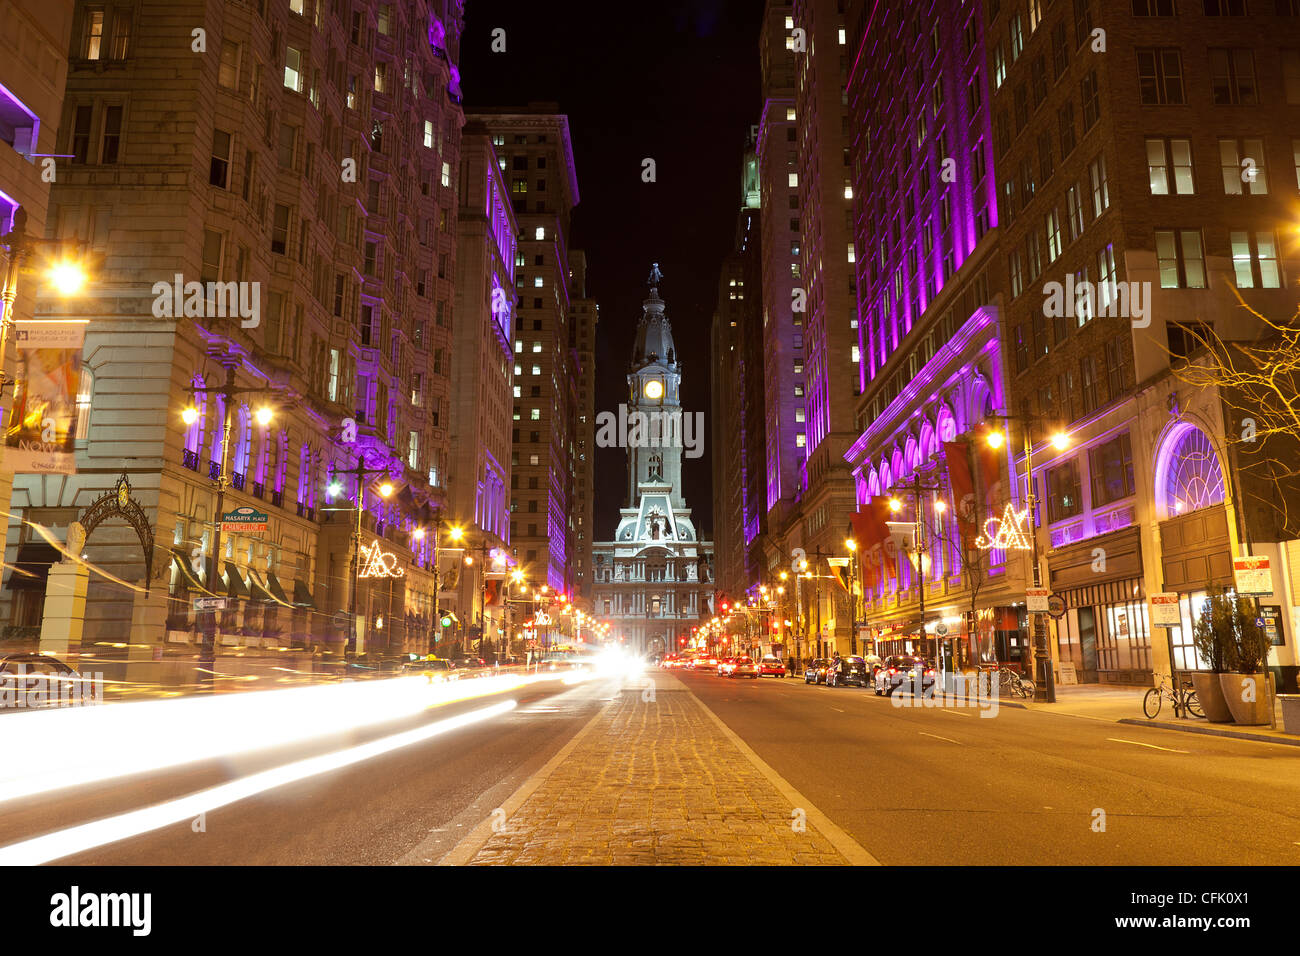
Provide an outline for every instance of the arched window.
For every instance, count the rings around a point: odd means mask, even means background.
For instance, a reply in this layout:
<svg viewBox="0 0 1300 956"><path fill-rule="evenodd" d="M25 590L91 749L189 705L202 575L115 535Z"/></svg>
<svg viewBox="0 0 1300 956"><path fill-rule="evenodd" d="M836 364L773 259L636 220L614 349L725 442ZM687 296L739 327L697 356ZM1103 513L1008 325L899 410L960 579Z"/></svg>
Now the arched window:
<svg viewBox="0 0 1300 956"><path fill-rule="evenodd" d="M305 441L300 450L297 495L297 503L302 507L306 507L308 503L308 490L310 485L311 463L312 457L309 445Z"/></svg>
<svg viewBox="0 0 1300 956"><path fill-rule="evenodd" d="M230 467L233 486L239 490L244 488L248 471L251 450L252 428L251 412L246 404L241 404L235 411L234 431Z"/></svg>
<svg viewBox="0 0 1300 956"><path fill-rule="evenodd" d="M888 462L882 460L879 471L880 475L880 493L885 494L892 488L893 482L893 474L890 466Z"/></svg>
<svg viewBox="0 0 1300 956"><path fill-rule="evenodd" d="M222 459L222 450L224 434L225 412L225 398L221 395L216 395L213 401L215 414L210 432L210 451L209 458L215 478L215 472Z"/></svg>
<svg viewBox="0 0 1300 956"><path fill-rule="evenodd" d="M949 442L955 439L958 432L957 423L950 406L946 404L940 408L937 418L938 425L937 429L938 437L941 442Z"/></svg>
<svg viewBox="0 0 1300 956"><path fill-rule="evenodd" d="M193 398L193 406L199 413L193 424L186 426L184 443L183 466L198 471L201 455L202 440L207 416L208 401L206 393L196 391ZM196 389L204 387L205 380L201 374L195 374L191 383Z"/></svg>
<svg viewBox="0 0 1300 956"><path fill-rule="evenodd" d="M915 438L909 437L906 443L904 455L905 466L907 475L911 476L915 474L921 462L921 459L919 446Z"/></svg>
<svg viewBox="0 0 1300 956"><path fill-rule="evenodd" d="M1183 422L1171 429L1161 446L1156 468L1155 491L1161 518L1171 518L1222 503L1225 497L1225 480L1218 456L1210 439L1199 428L1188 422Z"/></svg>
<svg viewBox="0 0 1300 956"><path fill-rule="evenodd" d="M872 469L869 474L867 484L867 494L872 497L878 496L881 492L880 477L876 470Z"/></svg>
<svg viewBox="0 0 1300 956"><path fill-rule="evenodd" d="M281 496L284 490L287 473L287 464L289 457L289 439L287 431L282 430L273 442L273 454L274 458L273 473L273 491Z"/></svg>
<svg viewBox="0 0 1300 956"><path fill-rule="evenodd" d="M900 482L906 477L907 471L902 451L895 446L891 459L891 476L895 482Z"/></svg>

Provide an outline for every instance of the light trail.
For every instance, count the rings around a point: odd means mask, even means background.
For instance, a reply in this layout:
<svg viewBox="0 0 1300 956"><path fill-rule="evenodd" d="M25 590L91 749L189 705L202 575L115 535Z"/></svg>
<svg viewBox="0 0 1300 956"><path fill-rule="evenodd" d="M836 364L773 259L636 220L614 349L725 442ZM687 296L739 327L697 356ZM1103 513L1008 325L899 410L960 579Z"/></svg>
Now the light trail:
<svg viewBox="0 0 1300 956"><path fill-rule="evenodd" d="M0 803L53 791L230 756L294 744L416 715L429 708L508 692L542 681L561 679L559 674L516 674L434 683L420 676L264 691L215 697L187 697L0 715L0 743L6 758L0 766Z"/></svg>
<svg viewBox="0 0 1300 956"><path fill-rule="evenodd" d="M38 865L134 837L171 825L195 819L204 814L270 790L355 764L509 712L517 706L513 699L344 750L302 760L251 775L171 801L58 831L0 848L0 866Z"/></svg>

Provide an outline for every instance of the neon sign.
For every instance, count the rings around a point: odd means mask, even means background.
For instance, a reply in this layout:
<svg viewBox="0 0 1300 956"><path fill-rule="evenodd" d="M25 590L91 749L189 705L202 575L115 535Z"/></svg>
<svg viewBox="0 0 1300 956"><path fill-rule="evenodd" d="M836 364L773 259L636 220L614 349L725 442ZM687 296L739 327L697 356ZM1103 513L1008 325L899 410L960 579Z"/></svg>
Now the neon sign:
<svg viewBox="0 0 1300 956"><path fill-rule="evenodd" d="M985 534L976 538L975 545L982 550L998 549L1009 550L1031 550L1031 543L1025 528L1028 510L1016 511L1012 505L1007 503L1002 519L990 518L985 523Z"/></svg>
<svg viewBox="0 0 1300 956"><path fill-rule="evenodd" d="M360 570L358 574L359 578L399 578L405 576L405 570L399 564L399 558L394 552L382 552L377 542L373 545L360 547Z"/></svg>

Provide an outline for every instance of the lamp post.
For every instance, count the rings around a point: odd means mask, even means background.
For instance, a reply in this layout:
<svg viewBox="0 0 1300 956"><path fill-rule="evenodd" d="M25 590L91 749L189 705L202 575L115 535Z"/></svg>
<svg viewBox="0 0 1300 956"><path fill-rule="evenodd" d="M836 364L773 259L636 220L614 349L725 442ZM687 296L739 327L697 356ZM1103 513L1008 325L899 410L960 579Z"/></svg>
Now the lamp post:
<svg viewBox="0 0 1300 956"><path fill-rule="evenodd" d="M910 549L909 560L915 555L914 562L918 578L919 641L923 645L928 640L925 623L925 594L927 583L926 557L930 549L925 536L925 523L924 494L941 491L939 483L923 483L918 469L913 475L913 482L900 487L912 493L914 502L914 530L913 545ZM943 671L947 671L939 637L936 633L935 642L936 665ZM903 508L897 498L890 498L889 505L892 512L897 513Z"/></svg>
<svg viewBox="0 0 1300 956"><path fill-rule="evenodd" d="M360 558L362 535L362 518L364 502L364 493L363 482L370 475L385 475L390 472L388 468L367 469L365 455L361 454L354 468L335 472L336 475L345 474L354 476L356 492L355 505L355 521L352 536L352 576L349 603L349 640L345 652L350 651L355 654L358 642L357 615L359 600L359 587L361 563ZM392 484L387 482L378 489L381 497L387 498L392 494L393 488ZM328 490L333 494L337 494L342 489L332 483Z"/></svg>
<svg viewBox="0 0 1300 956"><path fill-rule="evenodd" d="M231 424L232 405L236 396L252 394L271 394L269 389L239 389L235 387L235 364L226 363L226 382L221 386L204 387L191 385L187 389L192 398L197 393L220 395L223 400L222 438L217 463L217 474L213 477L216 492L215 499L213 544L208 563L207 586L213 590L219 578L225 489L228 483L226 471ZM210 665L215 659L215 645L217 610L209 607L205 612L203 629L204 633L200 662ZM198 411L192 401L182 412L182 422L191 427L199 418ZM256 419L259 425L266 426L271 422L272 414L270 407L264 406L257 410Z"/></svg>
<svg viewBox="0 0 1300 956"><path fill-rule="evenodd" d="M1041 574L1038 550L1038 531L1036 517L1037 500L1034 493L1033 476L1033 442L1031 433L1032 423L1023 416L1011 415L993 415L988 417L995 420L1021 422L1024 434L1024 449L1026 460L1026 493L1031 549L1032 581L1035 588L1041 588ZM1035 684L1035 700L1042 702L1054 703L1056 699L1054 681L1054 675L1047 643L1046 626L1042 612L1032 612L1034 639L1034 655L1039 677ZM1069 446L1069 436L1058 430L1051 437L1050 444L1060 452ZM1003 432L994 430L986 438L991 448L1000 448L1004 440Z"/></svg>

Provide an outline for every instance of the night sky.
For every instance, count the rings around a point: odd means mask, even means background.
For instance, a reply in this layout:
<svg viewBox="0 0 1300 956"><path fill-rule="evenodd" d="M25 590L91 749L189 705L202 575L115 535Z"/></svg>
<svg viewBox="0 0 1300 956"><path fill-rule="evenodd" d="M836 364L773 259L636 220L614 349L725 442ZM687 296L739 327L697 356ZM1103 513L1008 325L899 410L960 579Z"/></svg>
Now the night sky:
<svg viewBox="0 0 1300 956"><path fill-rule="evenodd" d="M659 261L664 280L661 287L684 372L684 409L705 414L706 440L701 458L685 460L684 494L702 534L712 532L709 336L719 267L731 247L740 200L741 157L746 135L760 115L758 37L763 5L761 0L700 0L651 4L563 3L468 0L460 61L466 113L489 106L521 107L532 101L554 101L569 118L581 200L574 212L571 246L588 253L588 294L600 304L596 354L596 411L613 410L626 398L626 373L652 261ZM627 479L623 450L601 449L596 457L595 535L607 541L614 533ZM491 32L499 26L506 31L506 53L491 53ZM657 183L642 183L642 160L656 160Z"/></svg>

